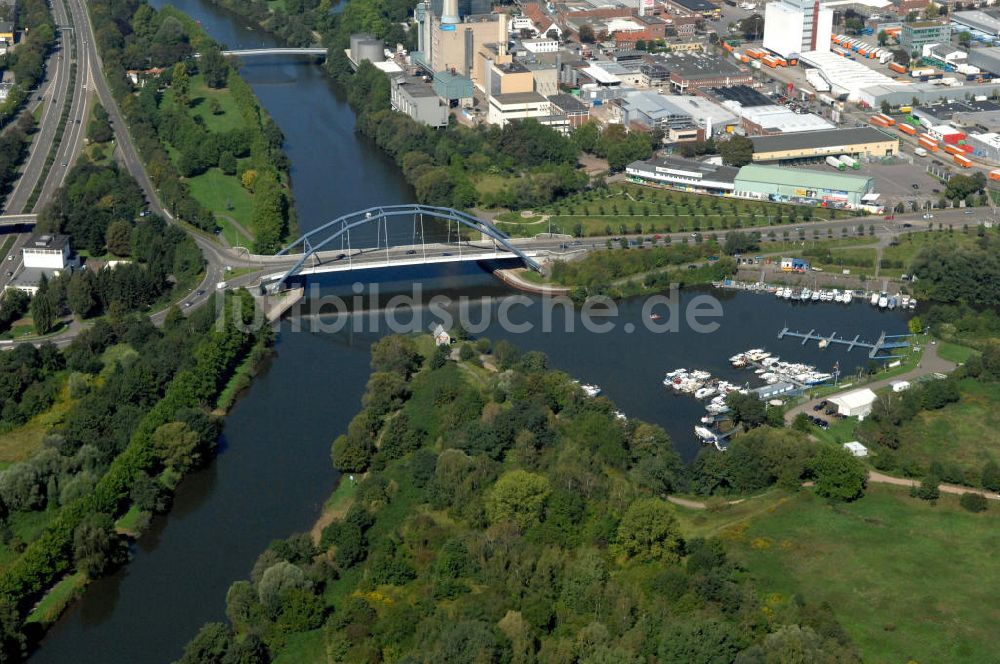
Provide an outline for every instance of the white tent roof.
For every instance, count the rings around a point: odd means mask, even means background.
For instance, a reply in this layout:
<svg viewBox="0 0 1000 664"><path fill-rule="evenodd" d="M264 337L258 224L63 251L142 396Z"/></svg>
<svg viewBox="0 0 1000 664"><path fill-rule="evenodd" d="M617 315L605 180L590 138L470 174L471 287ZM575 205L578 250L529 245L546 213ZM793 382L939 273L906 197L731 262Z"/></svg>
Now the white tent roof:
<svg viewBox="0 0 1000 664"><path fill-rule="evenodd" d="M848 409L854 409L866 406L872 404L877 398L875 393L870 388L863 388L831 398L830 401L838 405Z"/></svg>

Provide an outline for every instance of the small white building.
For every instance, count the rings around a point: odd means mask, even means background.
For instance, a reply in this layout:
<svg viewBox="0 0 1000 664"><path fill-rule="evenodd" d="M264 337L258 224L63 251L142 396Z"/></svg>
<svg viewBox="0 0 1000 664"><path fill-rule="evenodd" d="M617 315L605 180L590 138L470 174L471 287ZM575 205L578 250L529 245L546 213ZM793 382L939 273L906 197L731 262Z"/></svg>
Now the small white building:
<svg viewBox="0 0 1000 664"><path fill-rule="evenodd" d="M556 53L559 49L559 41L547 38L538 38L536 39L526 39L521 42L524 49L532 53Z"/></svg>
<svg viewBox="0 0 1000 664"><path fill-rule="evenodd" d="M897 393L905 391L911 388L911 383L908 381L902 380L899 380L891 382L891 387L893 392Z"/></svg>
<svg viewBox="0 0 1000 664"><path fill-rule="evenodd" d="M71 256L69 237L65 235L46 234L33 236L22 249L22 257L25 268L35 268L59 270L65 269L69 265Z"/></svg>
<svg viewBox="0 0 1000 664"><path fill-rule="evenodd" d="M504 127L509 121L530 118L544 118L551 115L551 104L546 98L537 92L516 92L491 95L489 99L489 106L487 120L489 124Z"/></svg>
<svg viewBox="0 0 1000 664"><path fill-rule="evenodd" d="M868 449L864 445L857 441L852 441L843 444L843 448L850 452L855 457L868 457Z"/></svg>
<svg viewBox="0 0 1000 664"><path fill-rule="evenodd" d="M847 417L858 417L861 421L871 412L873 404L877 397L875 393L869 388L863 388L829 398L830 403L836 405L840 414Z"/></svg>
<svg viewBox="0 0 1000 664"><path fill-rule="evenodd" d="M433 331L433 337L437 346L447 346L451 344L452 340L448 332L444 329L442 325L438 324Z"/></svg>

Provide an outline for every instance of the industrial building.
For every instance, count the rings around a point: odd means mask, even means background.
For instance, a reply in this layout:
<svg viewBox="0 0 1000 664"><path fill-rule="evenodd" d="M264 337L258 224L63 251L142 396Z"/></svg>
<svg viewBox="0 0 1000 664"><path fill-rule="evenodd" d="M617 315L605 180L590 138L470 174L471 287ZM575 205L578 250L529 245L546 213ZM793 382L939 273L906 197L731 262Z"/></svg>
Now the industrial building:
<svg viewBox="0 0 1000 664"><path fill-rule="evenodd" d="M702 128L705 137L731 132L737 126L737 117L725 108L702 97L675 95L663 95L651 90L632 90L624 93L622 97L612 100L611 107L617 120L626 125L638 124L647 129L676 129L693 125Z"/></svg>
<svg viewBox="0 0 1000 664"><path fill-rule="evenodd" d="M993 132L978 134L970 134L967 136L966 143L973 148L973 155L980 159L991 161L995 163L1000 163L1000 134Z"/></svg>
<svg viewBox="0 0 1000 664"><path fill-rule="evenodd" d="M832 33L833 10L820 4L817 0L781 0L768 3L765 10L765 17L763 47L785 58L798 58L802 53L814 51L828 51Z"/></svg>
<svg viewBox="0 0 1000 664"><path fill-rule="evenodd" d="M812 51L804 53L800 56L800 63L817 68L824 79L830 84L833 95L838 97L846 95L849 101L860 101L863 95L862 90L868 87L883 85L893 85L900 87L893 79L854 60L845 58L827 50L828 51Z"/></svg>
<svg viewBox="0 0 1000 664"><path fill-rule="evenodd" d="M753 78L750 71L734 64L731 60L723 59L717 56L694 52L674 52L656 56L656 61L669 69L671 86L677 91L684 92L691 88L698 89L724 87L752 84Z"/></svg>
<svg viewBox="0 0 1000 664"><path fill-rule="evenodd" d="M835 125L817 115L809 113L796 113L783 106L771 105L744 108L740 110L740 124L747 136L762 136L828 130L835 129Z"/></svg>
<svg viewBox="0 0 1000 664"><path fill-rule="evenodd" d="M969 49L967 57L967 63L988 72L996 74L1000 73L1000 47L988 47L982 48Z"/></svg>
<svg viewBox="0 0 1000 664"><path fill-rule="evenodd" d="M820 205L830 207L846 207L855 208L862 205L866 196L874 193L874 178L831 172L758 165L743 166L734 181L734 194L739 197L780 202Z"/></svg>
<svg viewBox="0 0 1000 664"><path fill-rule="evenodd" d="M980 84L968 84L957 88L929 83L875 85L861 88L858 92L858 102L872 108L878 109L883 101L895 106L932 103L938 101L959 98L974 98L978 96L992 97L1000 93L1000 81Z"/></svg>
<svg viewBox="0 0 1000 664"><path fill-rule="evenodd" d="M460 16L458 0L445 0L438 14L434 2L422 2L417 5L414 15L417 23L418 39L418 50L411 53L413 61L433 72L448 71L472 79L477 55L484 44L496 44L501 57L507 56L506 50L508 38L508 15L503 13L495 14L488 13ZM477 80L477 85L482 86L482 82Z"/></svg>
<svg viewBox="0 0 1000 664"><path fill-rule="evenodd" d="M922 52L924 45L946 43L950 41L951 35L951 25L946 23L931 21L923 21L911 23L903 23L900 38L900 45L907 53Z"/></svg>
<svg viewBox="0 0 1000 664"><path fill-rule="evenodd" d="M661 185L690 192L712 194L732 194L736 177L739 172L738 168L673 157L660 157L647 160L633 162L626 167L626 175L629 180L637 183Z"/></svg>
<svg viewBox="0 0 1000 664"><path fill-rule="evenodd" d="M532 118L541 120L551 115L551 103L537 91L490 95L487 121L491 124L502 127L511 121Z"/></svg>
<svg viewBox="0 0 1000 664"><path fill-rule="evenodd" d="M975 10L953 12L951 15L952 22L959 31L968 29L969 31L981 33L983 36L994 37L1000 36L1000 19L992 13L985 11Z"/></svg>
<svg viewBox="0 0 1000 664"><path fill-rule="evenodd" d="M393 110L406 114L414 120L418 122L435 128L446 127L449 121L449 107L438 95L430 84L421 77L399 75L390 79L390 99Z"/></svg>
<svg viewBox="0 0 1000 664"><path fill-rule="evenodd" d="M890 156L899 153L899 139L870 127L863 127L798 133L773 136L760 136L751 138L754 145L753 162L790 162L844 155L877 157Z"/></svg>

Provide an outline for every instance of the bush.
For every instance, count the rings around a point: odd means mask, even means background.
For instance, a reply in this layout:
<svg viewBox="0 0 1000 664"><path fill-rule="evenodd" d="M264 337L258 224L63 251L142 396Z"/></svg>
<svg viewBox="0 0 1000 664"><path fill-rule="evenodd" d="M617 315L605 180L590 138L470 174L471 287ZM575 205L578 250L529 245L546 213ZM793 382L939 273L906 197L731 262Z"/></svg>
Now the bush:
<svg viewBox="0 0 1000 664"><path fill-rule="evenodd" d="M988 507L988 503L986 497L979 493L967 492L968 493L963 493L960 499L960 505L968 511L975 513L984 512Z"/></svg>

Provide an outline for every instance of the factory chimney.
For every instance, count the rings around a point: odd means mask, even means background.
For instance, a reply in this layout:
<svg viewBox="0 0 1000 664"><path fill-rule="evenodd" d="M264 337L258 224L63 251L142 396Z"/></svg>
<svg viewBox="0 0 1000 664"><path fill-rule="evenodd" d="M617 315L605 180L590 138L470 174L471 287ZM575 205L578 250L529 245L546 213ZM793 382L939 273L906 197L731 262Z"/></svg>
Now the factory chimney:
<svg viewBox="0 0 1000 664"><path fill-rule="evenodd" d="M456 24L460 23L458 8L458 0L444 0L442 10L441 22L443 25Z"/></svg>

